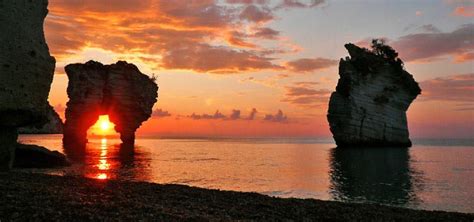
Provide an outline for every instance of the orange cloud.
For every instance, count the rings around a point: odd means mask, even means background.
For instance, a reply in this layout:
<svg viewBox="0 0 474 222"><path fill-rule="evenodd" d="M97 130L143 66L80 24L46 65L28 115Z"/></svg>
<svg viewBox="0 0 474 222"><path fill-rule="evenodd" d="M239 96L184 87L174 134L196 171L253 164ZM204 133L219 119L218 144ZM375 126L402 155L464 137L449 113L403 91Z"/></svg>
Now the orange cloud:
<svg viewBox="0 0 474 222"><path fill-rule="evenodd" d="M457 55L456 54L455 61L455 62L460 63L461 63L474 60L474 52L469 52L471 53L465 53Z"/></svg>
<svg viewBox="0 0 474 222"><path fill-rule="evenodd" d="M432 79L421 82L420 83L422 90L423 90L421 98L425 100L442 101L455 101L470 102L474 102L474 73L469 74L455 75L445 77Z"/></svg>
<svg viewBox="0 0 474 222"><path fill-rule="evenodd" d="M46 37L52 53L57 58L59 63L69 56L76 54L85 48L99 48L122 55L122 59L140 61L156 69L185 69L199 72L222 73L229 73L267 69L280 70L281 66L273 63L273 59L266 56L292 50L283 48L276 50L259 45L255 41L259 39L266 39L278 41L279 32L264 26L274 18L272 11L268 6L266 1L229 1L229 3L245 4L250 3L261 3L260 5L234 6L236 4L222 4L213 0L194 1L174 0L153 0L137 1L132 4L126 0L97 1L93 0L70 1L56 0L51 0L49 6L50 13L45 23ZM247 48L243 51L240 47Z"/></svg>
<svg viewBox="0 0 474 222"><path fill-rule="evenodd" d="M228 47L216 47L204 44L196 44L192 45L188 45L173 49L164 54L162 61L162 67L169 69L188 69L200 72L223 73L234 73L242 71L247 71L267 69L281 69L282 67L272 63L270 58L263 57L256 55L249 51L239 51L227 48Z"/></svg>
<svg viewBox="0 0 474 222"><path fill-rule="evenodd" d="M287 102L294 105L304 107L319 107L324 104L325 104L329 101L329 97L332 91L325 89L316 89L314 86L319 84L316 82L296 82L294 85L285 87L286 92L285 96L282 100L282 102Z"/></svg>
<svg viewBox="0 0 474 222"><path fill-rule="evenodd" d="M453 13L453 15L457 16L466 17L474 17L474 6L460 6L456 7Z"/></svg>
<svg viewBox="0 0 474 222"><path fill-rule="evenodd" d="M159 109L155 109L152 114L152 117L159 118L168 117L172 115L172 114L165 110Z"/></svg>
<svg viewBox="0 0 474 222"><path fill-rule="evenodd" d="M329 59L323 58L313 58L315 59L309 58L301 58L303 59L299 59L291 61L286 63L286 67L291 70L295 72L309 72L321 69L325 69L335 65L337 65L338 61L336 60Z"/></svg>

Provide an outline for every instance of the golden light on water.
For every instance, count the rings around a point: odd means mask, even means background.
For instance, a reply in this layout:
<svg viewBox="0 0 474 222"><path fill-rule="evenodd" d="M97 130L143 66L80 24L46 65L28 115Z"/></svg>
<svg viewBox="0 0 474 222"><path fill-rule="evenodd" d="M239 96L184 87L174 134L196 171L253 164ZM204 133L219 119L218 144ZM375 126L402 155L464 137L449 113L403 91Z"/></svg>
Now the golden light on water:
<svg viewBox="0 0 474 222"><path fill-rule="evenodd" d="M102 138L101 140L100 149L100 156L99 163L96 165L97 167L101 172L97 174L96 178L99 179L103 180L108 178L108 176L107 172L110 168L110 165L107 160L107 140L106 138Z"/></svg>

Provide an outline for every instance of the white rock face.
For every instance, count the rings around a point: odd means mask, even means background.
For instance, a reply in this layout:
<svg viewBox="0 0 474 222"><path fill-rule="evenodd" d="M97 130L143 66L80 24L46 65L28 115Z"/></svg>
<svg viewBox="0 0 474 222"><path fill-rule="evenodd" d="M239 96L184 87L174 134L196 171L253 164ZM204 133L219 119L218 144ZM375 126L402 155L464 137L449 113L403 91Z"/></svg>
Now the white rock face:
<svg viewBox="0 0 474 222"><path fill-rule="evenodd" d="M6 133L2 135L4 141L12 141L16 142L16 128L32 124L41 125L46 121L48 103L47 100L53 76L55 64L55 58L50 56L43 32L43 22L48 12L47 8L48 0L0 0L0 129ZM3 144L0 148L0 168L8 168L11 164L14 147L12 144Z"/></svg>
<svg viewBox="0 0 474 222"><path fill-rule="evenodd" d="M403 146L407 147L411 146L407 124L406 112L410 104L422 91L411 75L402 68L400 60L395 57L391 58L386 58L366 49L360 48L352 44L345 45L352 58L341 59L339 66L339 72L340 78L335 92L331 94L328 113L328 119L331 131L338 146Z"/></svg>

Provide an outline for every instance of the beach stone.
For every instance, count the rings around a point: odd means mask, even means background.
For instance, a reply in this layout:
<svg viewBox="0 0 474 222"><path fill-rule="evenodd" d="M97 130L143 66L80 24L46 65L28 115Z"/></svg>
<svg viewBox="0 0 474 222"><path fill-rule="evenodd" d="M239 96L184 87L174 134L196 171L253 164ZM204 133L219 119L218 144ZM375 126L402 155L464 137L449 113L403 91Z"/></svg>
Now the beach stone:
<svg viewBox="0 0 474 222"><path fill-rule="evenodd" d="M411 74L403 68L403 62L398 58L398 54L391 47L375 41L372 50L361 48L353 44L346 44L345 47L351 56L340 60L339 67L339 78L336 91L331 94L327 116L332 134L338 147L351 146L398 146L407 147L411 146L407 124L406 112L413 100L421 93L421 89Z"/></svg>
<svg viewBox="0 0 474 222"><path fill-rule="evenodd" d="M17 144L15 152L15 159L13 167L18 168L49 168L69 166L71 164L68 160L65 155L57 151L51 151L44 147L35 145L25 144Z"/></svg>
<svg viewBox="0 0 474 222"><path fill-rule="evenodd" d="M3 141L9 141L0 145L0 168L7 169L11 166L13 156L11 154L15 147L9 142L16 141L17 135L16 128L28 125L42 126L47 120L47 111L48 105L47 100L53 76L55 65L55 59L49 53L48 47L45 40L43 29L43 22L48 12L47 8L48 0L2 0L0 3L0 45L0 131L7 133L1 135Z"/></svg>
<svg viewBox="0 0 474 222"><path fill-rule="evenodd" d="M18 132L20 134L61 134L63 131L63 123L60 117L53 107L49 105L48 109L47 118L47 122L42 127L34 126L19 127Z"/></svg>
<svg viewBox="0 0 474 222"><path fill-rule="evenodd" d="M69 64L65 68L69 81L67 92L69 99L66 110L66 118L64 128L64 136L63 140L66 144L70 143L75 144L85 144L87 141L87 131L97 120L100 115L108 115L111 122L115 123L115 129L120 135L121 140L125 144L133 146L135 138L135 131L140 127L142 123L151 117L153 105L157 102L158 91L158 87L154 80L141 72L135 65L122 61L109 65L104 65L98 62L90 61L84 64Z"/></svg>

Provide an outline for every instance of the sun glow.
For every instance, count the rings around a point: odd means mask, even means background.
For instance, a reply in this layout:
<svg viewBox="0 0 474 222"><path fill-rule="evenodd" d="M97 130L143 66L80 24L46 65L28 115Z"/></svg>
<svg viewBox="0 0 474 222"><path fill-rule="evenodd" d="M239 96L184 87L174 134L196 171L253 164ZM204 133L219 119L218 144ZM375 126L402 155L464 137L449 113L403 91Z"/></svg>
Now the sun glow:
<svg viewBox="0 0 474 222"><path fill-rule="evenodd" d="M100 129L103 131L108 131L110 129L111 125L107 117L107 120L99 120L100 122Z"/></svg>
<svg viewBox="0 0 474 222"><path fill-rule="evenodd" d="M90 132L95 135L106 136L111 135L116 133L114 129L115 125L111 122L110 123L109 116L107 115L100 115L96 123L92 126Z"/></svg>

